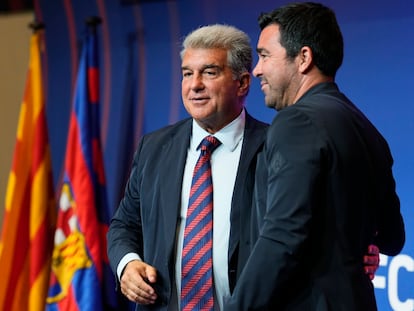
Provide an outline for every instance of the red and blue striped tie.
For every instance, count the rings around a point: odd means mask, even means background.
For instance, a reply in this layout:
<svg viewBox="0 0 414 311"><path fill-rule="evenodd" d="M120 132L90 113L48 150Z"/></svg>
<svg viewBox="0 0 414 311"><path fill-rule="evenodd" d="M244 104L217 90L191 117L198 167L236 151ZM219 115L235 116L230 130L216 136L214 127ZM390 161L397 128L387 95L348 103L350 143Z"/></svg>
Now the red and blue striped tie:
<svg viewBox="0 0 414 311"><path fill-rule="evenodd" d="M190 193L184 237L182 256L181 304L181 310L185 311L202 310L214 310L213 295L213 283L212 254L213 232L213 190L210 161L211 153L222 143L213 136L206 136L200 144L201 153L194 170Z"/></svg>

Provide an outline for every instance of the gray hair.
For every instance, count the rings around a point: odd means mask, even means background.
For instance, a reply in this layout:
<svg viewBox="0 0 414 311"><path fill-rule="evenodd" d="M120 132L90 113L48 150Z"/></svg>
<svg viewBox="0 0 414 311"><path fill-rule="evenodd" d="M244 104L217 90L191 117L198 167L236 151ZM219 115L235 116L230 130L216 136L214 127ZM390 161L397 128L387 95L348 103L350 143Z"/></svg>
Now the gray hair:
<svg viewBox="0 0 414 311"><path fill-rule="evenodd" d="M245 72L251 73L252 67L252 49L250 44L250 40L247 34L233 26L218 24L213 25L203 26L193 31L186 36L182 44L182 49L180 55L182 59L186 49L192 48L211 49L218 48L227 50L227 58L228 64L237 80Z"/></svg>

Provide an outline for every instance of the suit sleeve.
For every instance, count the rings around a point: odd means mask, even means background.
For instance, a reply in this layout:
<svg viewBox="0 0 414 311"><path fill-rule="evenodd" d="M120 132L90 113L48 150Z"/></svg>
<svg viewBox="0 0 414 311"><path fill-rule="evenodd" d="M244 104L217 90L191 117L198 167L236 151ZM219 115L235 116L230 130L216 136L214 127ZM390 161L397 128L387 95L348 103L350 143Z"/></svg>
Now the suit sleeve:
<svg viewBox="0 0 414 311"><path fill-rule="evenodd" d="M111 221L107 235L107 244L108 256L112 270L116 274L118 264L123 257L129 253L136 253L142 257L142 233L140 209L140 193L139 189L140 181L140 176L139 161L140 151L142 147L142 141L141 141L135 153L130 176L127 182L124 195Z"/></svg>
<svg viewBox="0 0 414 311"><path fill-rule="evenodd" d="M267 310L267 305L271 301L277 305L277 301L286 293L287 283L298 276L297 265L305 246L310 230L314 197L320 176L320 161L322 146L320 135L307 116L293 109L287 109L280 112L269 129L266 143L267 183L257 187L267 187L267 202L260 233L249 259L236 286L234 293L226 305L225 310Z"/></svg>
<svg viewBox="0 0 414 311"><path fill-rule="evenodd" d="M392 171L393 159L388 146L385 140L381 140L384 152L384 156L388 159L387 160L383 166L378 162L375 173L380 175L373 177L377 180L382 180L377 185L378 188L375 197L376 198L377 224L378 228L376 236L373 243L379 247L381 253L391 256L397 255L403 248L405 241L405 231L403 219L400 210L400 202L396 192L396 186Z"/></svg>

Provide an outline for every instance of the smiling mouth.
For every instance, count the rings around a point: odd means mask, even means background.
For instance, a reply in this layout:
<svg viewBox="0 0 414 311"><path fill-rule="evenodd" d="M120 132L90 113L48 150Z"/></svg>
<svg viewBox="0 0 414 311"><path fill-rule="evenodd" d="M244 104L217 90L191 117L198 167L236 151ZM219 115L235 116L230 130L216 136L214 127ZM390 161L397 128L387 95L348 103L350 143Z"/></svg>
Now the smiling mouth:
<svg viewBox="0 0 414 311"><path fill-rule="evenodd" d="M190 98L190 101L193 102L202 102L207 101L210 99L208 98Z"/></svg>
<svg viewBox="0 0 414 311"><path fill-rule="evenodd" d="M262 90L266 87L264 86L268 86L268 83L263 82L262 84L261 82L261 90Z"/></svg>

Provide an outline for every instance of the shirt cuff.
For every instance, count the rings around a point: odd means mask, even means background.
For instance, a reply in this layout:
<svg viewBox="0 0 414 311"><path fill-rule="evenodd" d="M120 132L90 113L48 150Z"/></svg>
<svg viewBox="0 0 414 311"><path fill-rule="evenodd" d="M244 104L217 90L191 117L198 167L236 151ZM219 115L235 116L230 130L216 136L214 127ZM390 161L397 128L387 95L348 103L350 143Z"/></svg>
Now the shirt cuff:
<svg viewBox="0 0 414 311"><path fill-rule="evenodd" d="M117 267L117 272L118 280L120 281L121 276L124 269L127 264L131 261L136 260L140 260L141 262L141 259L139 255L135 253L127 253L120 261Z"/></svg>

